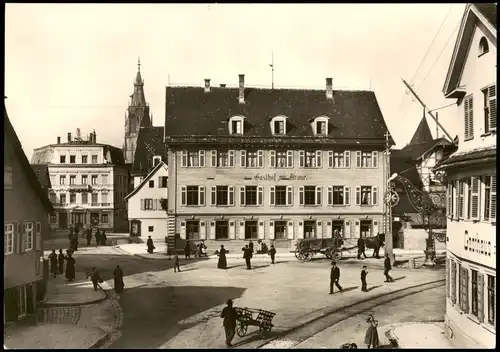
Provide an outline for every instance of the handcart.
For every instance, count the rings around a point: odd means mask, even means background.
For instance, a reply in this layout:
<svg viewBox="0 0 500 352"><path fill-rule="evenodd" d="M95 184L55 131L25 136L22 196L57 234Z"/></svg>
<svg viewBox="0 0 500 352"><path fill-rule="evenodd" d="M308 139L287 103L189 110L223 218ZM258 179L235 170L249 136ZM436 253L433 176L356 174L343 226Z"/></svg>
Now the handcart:
<svg viewBox="0 0 500 352"><path fill-rule="evenodd" d="M259 328L259 333L261 338L265 338L266 333L270 332L273 326L272 320L276 313L260 309L240 308L236 306L237 318L237 324L236 331L239 337L243 337L247 332L248 326L255 326Z"/></svg>

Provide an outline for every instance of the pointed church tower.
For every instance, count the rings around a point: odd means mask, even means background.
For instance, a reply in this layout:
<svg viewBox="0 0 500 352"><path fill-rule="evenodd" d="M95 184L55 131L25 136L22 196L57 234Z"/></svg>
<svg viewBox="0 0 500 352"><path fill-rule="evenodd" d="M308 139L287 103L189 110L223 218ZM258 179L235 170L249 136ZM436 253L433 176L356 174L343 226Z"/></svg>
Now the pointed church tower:
<svg viewBox="0 0 500 352"><path fill-rule="evenodd" d="M431 132L425 116L425 111L424 109L424 114L410 142L410 146L411 145L428 142L433 141L434 139Z"/></svg>
<svg viewBox="0 0 500 352"><path fill-rule="evenodd" d="M133 163L135 151L137 146L137 140L140 127L151 127L152 125L150 114L150 110L148 104L146 103L144 91L144 82L141 77L140 68L140 58L138 61L138 70L134 84L134 91L130 98L131 98L125 118L125 133L123 150L126 163Z"/></svg>

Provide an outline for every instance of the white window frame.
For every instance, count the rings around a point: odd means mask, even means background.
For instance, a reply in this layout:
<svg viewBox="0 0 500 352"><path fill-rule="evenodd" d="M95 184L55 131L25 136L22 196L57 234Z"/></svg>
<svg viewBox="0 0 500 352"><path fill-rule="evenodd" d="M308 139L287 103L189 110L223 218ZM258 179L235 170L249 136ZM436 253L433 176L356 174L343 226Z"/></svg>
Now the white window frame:
<svg viewBox="0 0 500 352"><path fill-rule="evenodd" d="M181 155L181 167L196 168L206 167L205 166L205 150L191 151L186 150L182 150ZM191 160L190 155L193 154L193 158L196 154L198 161L198 165L193 165L194 163L189 161Z"/></svg>
<svg viewBox="0 0 500 352"><path fill-rule="evenodd" d="M232 116L229 120L228 126L229 134L232 135L244 135L244 123L245 117L240 115L235 115L237 116ZM239 122L240 124L240 132L234 132L232 129L233 122Z"/></svg>
<svg viewBox="0 0 500 352"><path fill-rule="evenodd" d="M314 135L319 136L328 136L329 132L329 117L324 116L320 116L313 119L313 126ZM320 123L325 123L325 133L320 133L322 132L317 130L317 125L318 121Z"/></svg>
<svg viewBox="0 0 500 352"><path fill-rule="evenodd" d="M206 202L205 201L205 187L203 186L195 185L182 185L181 188L181 206L190 207L198 207L205 206ZM192 187L197 187L198 189L198 204L192 204L188 205L187 202L187 186Z"/></svg>
<svg viewBox="0 0 500 352"><path fill-rule="evenodd" d="M275 135L279 136L280 135L286 135L287 133L287 117L282 115L280 115L272 118L270 122L272 134ZM285 133L281 134L276 131L275 130L275 122L282 122L284 126L284 132Z"/></svg>
<svg viewBox="0 0 500 352"><path fill-rule="evenodd" d="M6 223L8 224L4 224L4 254L6 255L15 253L14 252L14 224L10 223ZM9 250L9 243L10 241L10 246L11 248Z"/></svg>
<svg viewBox="0 0 500 352"><path fill-rule="evenodd" d="M346 206L350 204L349 197L350 199L350 188L347 186L337 185L327 186L327 205L337 207L342 206ZM343 204L333 204L333 191L334 187L341 187L343 190Z"/></svg>
<svg viewBox="0 0 500 352"><path fill-rule="evenodd" d="M211 187L211 196L210 194L211 202L211 206L223 207L227 207L234 206L235 204L235 190L234 186L220 185L215 185ZM218 204L217 201L217 187L227 187L227 204Z"/></svg>
<svg viewBox="0 0 500 352"><path fill-rule="evenodd" d="M328 151L328 168L335 169L347 169L351 167L351 152L347 150L342 152L336 151ZM342 160L342 166L337 162L338 158Z"/></svg>
<svg viewBox="0 0 500 352"><path fill-rule="evenodd" d="M23 223L23 234L24 240L23 242L24 246L24 250L25 252L34 250L33 249L34 241L34 223L32 222L27 222Z"/></svg>

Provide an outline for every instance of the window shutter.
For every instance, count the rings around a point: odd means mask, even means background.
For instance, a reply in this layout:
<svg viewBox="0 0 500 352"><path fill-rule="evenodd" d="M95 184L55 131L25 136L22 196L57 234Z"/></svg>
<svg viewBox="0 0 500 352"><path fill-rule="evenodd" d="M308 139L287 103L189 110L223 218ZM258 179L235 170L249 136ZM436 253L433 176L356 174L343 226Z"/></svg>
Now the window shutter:
<svg viewBox="0 0 500 352"><path fill-rule="evenodd" d="M229 167L234 167L235 152L234 150L230 150L229 153Z"/></svg>
<svg viewBox="0 0 500 352"><path fill-rule="evenodd" d="M235 229L235 223L234 221L230 221L229 224L229 238L230 240L234 240L236 238Z"/></svg>
<svg viewBox="0 0 500 352"><path fill-rule="evenodd" d="M464 311L467 315L469 312L469 270L466 268L464 268Z"/></svg>
<svg viewBox="0 0 500 352"><path fill-rule="evenodd" d="M275 186L270 186L270 205L275 205Z"/></svg>
<svg viewBox="0 0 500 352"><path fill-rule="evenodd" d="M379 226L378 221L374 220L373 223L373 232L372 236L376 236L379 232Z"/></svg>
<svg viewBox="0 0 500 352"><path fill-rule="evenodd" d="M141 210L145 210L145 199L140 199L140 208Z"/></svg>
<svg viewBox="0 0 500 352"><path fill-rule="evenodd" d="M230 206L234 206L235 205L234 198L234 188L233 186L229 186L228 189L229 202L228 202Z"/></svg>
<svg viewBox="0 0 500 352"><path fill-rule="evenodd" d="M216 190L216 186L212 186L211 189L211 204L212 206L216 206L217 205Z"/></svg>
<svg viewBox="0 0 500 352"><path fill-rule="evenodd" d="M484 293L485 295L484 288L484 276L482 273L478 273L478 317L480 322L483 323L484 321Z"/></svg>
<svg viewBox="0 0 500 352"><path fill-rule="evenodd" d="M322 151L318 150L320 151L316 151L316 167L318 168L322 168Z"/></svg>
<svg viewBox="0 0 500 352"><path fill-rule="evenodd" d="M372 187L372 205L378 205L378 187Z"/></svg>
<svg viewBox="0 0 500 352"><path fill-rule="evenodd" d="M374 168L378 168L378 151L373 151L372 154L372 167Z"/></svg>
<svg viewBox="0 0 500 352"><path fill-rule="evenodd" d="M332 206L333 204L333 188L332 186L328 186L327 191L327 204L328 206Z"/></svg>
<svg viewBox="0 0 500 352"><path fill-rule="evenodd" d="M181 166L182 167L187 167L188 162L187 161L187 152L188 151L184 150L182 151Z"/></svg>
<svg viewBox="0 0 500 352"><path fill-rule="evenodd" d="M464 217L464 203L465 189L464 191L465 184L464 180L460 180L458 181L459 189L459 203L458 207L459 209L459 213L458 215L459 219L463 219Z"/></svg>
<svg viewBox="0 0 500 352"><path fill-rule="evenodd" d="M360 221L355 221L355 229L354 234L355 238L357 238L361 237L360 230Z"/></svg>
<svg viewBox="0 0 500 352"><path fill-rule="evenodd" d="M459 184L459 180L456 180L455 183L455 207L454 218L457 218L458 220L459 212L459 204L460 206L459 197L459 190L460 192Z"/></svg>
<svg viewBox="0 0 500 352"><path fill-rule="evenodd" d="M356 166L357 168L361 168L361 151L356 151Z"/></svg>
<svg viewBox="0 0 500 352"><path fill-rule="evenodd" d="M469 128L468 126L469 132L470 139L474 137L474 119L473 114L474 116L473 109L473 98L474 97L470 96L469 105L469 112L468 116L469 118L468 122Z"/></svg>
<svg viewBox="0 0 500 352"><path fill-rule="evenodd" d="M199 205L201 206L205 206L205 187L203 186L199 186L198 190L199 192Z"/></svg>
<svg viewBox="0 0 500 352"><path fill-rule="evenodd" d="M258 197L257 201L259 206L262 206L263 204L263 188L262 186L258 186L257 191L257 197Z"/></svg>
<svg viewBox="0 0 500 352"><path fill-rule="evenodd" d="M264 151L260 150L258 152L258 167L260 168L264 167Z"/></svg>
<svg viewBox="0 0 500 352"><path fill-rule="evenodd" d="M275 150L271 150L270 152L269 150L270 167L273 168L277 167L276 166L275 164L276 158L276 152Z"/></svg>
<svg viewBox="0 0 500 352"><path fill-rule="evenodd" d="M294 236L294 230L293 221L288 221L287 226L287 239L293 240Z"/></svg>
<svg viewBox="0 0 500 352"><path fill-rule="evenodd" d="M451 275L450 260L448 259L446 259L445 266L445 285L446 297L449 298L450 298L450 293Z"/></svg>
<svg viewBox="0 0 500 352"><path fill-rule="evenodd" d="M208 239L215 240L216 236L215 229L215 221L212 221L213 222L210 222L209 237L210 238Z"/></svg>
<svg viewBox="0 0 500 352"><path fill-rule="evenodd" d="M360 205L361 201L361 187L357 186L356 189L355 205Z"/></svg>
<svg viewBox="0 0 500 352"><path fill-rule="evenodd" d="M496 222L496 175L492 175L491 177L491 181L490 200L490 213L489 220L492 222Z"/></svg>
<svg viewBox="0 0 500 352"><path fill-rule="evenodd" d="M208 224L204 221L200 222L200 233L199 235L201 240L205 240L206 238L206 234L207 228L206 224Z"/></svg>
<svg viewBox="0 0 500 352"><path fill-rule="evenodd" d="M187 204L187 187L185 186L181 186L181 204L182 206L186 206ZM144 209L144 199L141 200L142 204L141 208Z"/></svg>
<svg viewBox="0 0 500 352"><path fill-rule="evenodd" d="M344 205L350 205L350 187L346 186L344 188Z"/></svg>
<svg viewBox="0 0 500 352"><path fill-rule="evenodd" d="M470 135L469 126L469 99L468 97L464 99L464 139L468 139Z"/></svg>
<svg viewBox="0 0 500 352"><path fill-rule="evenodd" d="M162 176L159 176L158 179L157 183L158 181L158 188L162 188Z"/></svg>
<svg viewBox="0 0 500 352"><path fill-rule="evenodd" d="M35 250L41 250L42 248L42 241L41 226L42 226L40 222L37 222L36 225L36 231L37 229L35 236Z"/></svg>
<svg viewBox="0 0 500 352"><path fill-rule="evenodd" d="M334 155L333 151L328 151L328 166L329 168L333 168L334 166Z"/></svg>
<svg viewBox="0 0 500 352"><path fill-rule="evenodd" d="M303 223L302 221L298 221L297 232L297 239L302 239L304 238L304 234Z"/></svg>
<svg viewBox="0 0 500 352"><path fill-rule="evenodd" d="M274 223L273 221L270 221L269 224L268 238L270 239L274 239L275 238ZM259 222L259 233L264 232L264 222Z"/></svg>
<svg viewBox="0 0 500 352"><path fill-rule="evenodd" d="M332 223L331 221L327 221L326 224L326 230L325 230L326 232L324 237L327 238L328 236L332 236L333 238L332 234L333 236L332 229Z"/></svg>
<svg viewBox="0 0 500 352"><path fill-rule="evenodd" d="M344 225L344 238L351 238L351 224L349 220L345 220Z"/></svg>
<svg viewBox="0 0 500 352"><path fill-rule="evenodd" d="M239 224L239 230L238 237L240 240L244 240L245 238L245 222L243 221L242 220Z"/></svg>
<svg viewBox="0 0 500 352"><path fill-rule="evenodd" d="M344 167L346 168L350 168L351 159L351 155L350 151L345 151L344 154Z"/></svg>
<svg viewBox="0 0 500 352"><path fill-rule="evenodd" d="M288 152L287 150L287 168L293 168L293 150L289 150Z"/></svg>
<svg viewBox="0 0 500 352"><path fill-rule="evenodd" d="M451 218L452 200L452 187L451 183L448 183L447 188L447 204L446 213L448 218ZM471 183L472 185L472 180Z"/></svg>
<svg viewBox="0 0 500 352"><path fill-rule="evenodd" d="M453 262L451 264L451 276L452 274L451 281L451 300L453 304L456 304L456 289L457 271L456 264L457 263Z"/></svg>
<svg viewBox="0 0 500 352"><path fill-rule="evenodd" d="M211 153L211 165L209 166L213 167L217 167L217 152L216 150L212 150Z"/></svg>
<svg viewBox="0 0 500 352"><path fill-rule="evenodd" d="M240 204L241 206L245 206L245 186L241 186L240 189Z"/></svg>
<svg viewBox="0 0 500 352"><path fill-rule="evenodd" d="M299 205L304 205L304 186L300 186L299 189Z"/></svg>
<svg viewBox="0 0 500 352"><path fill-rule="evenodd" d="M299 167L302 168L305 166L305 151L301 150L299 152Z"/></svg>
<svg viewBox="0 0 500 352"><path fill-rule="evenodd" d="M200 150L199 153L199 167L205 167L205 150Z"/></svg>
<svg viewBox="0 0 500 352"><path fill-rule="evenodd" d="M316 205L321 205L322 203L322 187L320 186L316 186Z"/></svg>
<svg viewBox="0 0 500 352"><path fill-rule="evenodd" d="M182 239L186 239L186 222L182 221L180 227L180 238Z"/></svg>
<svg viewBox="0 0 500 352"><path fill-rule="evenodd" d="M152 206L152 210L154 211L157 210L157 199L152 199L152 204L153 202Z"/></svg>
<svg viewBox="0 0 500 352"><path fill-rule="evenodd" d="M240 153L240 166L243 168L247 167L246 166L246 150L241 150Z"/></svg>
<svg viewBox="0 0 500 352"><path fill-rule="evenodd" d="M479 220L480 214L480 178L478 177L471 177L471 216L472 220ZM452 209L452 202L448 203ZM450 211L450 215L452 215L452 211Z"/></svg>
<svg viewBox="0 0 500 352"><path fill-rule="evenodd" d="M492 129L496 129L497 108L496 99L496 86L493 86L488 89L489 107L489 114L490 114L489 118L490 126L490 130Z"/></svg>

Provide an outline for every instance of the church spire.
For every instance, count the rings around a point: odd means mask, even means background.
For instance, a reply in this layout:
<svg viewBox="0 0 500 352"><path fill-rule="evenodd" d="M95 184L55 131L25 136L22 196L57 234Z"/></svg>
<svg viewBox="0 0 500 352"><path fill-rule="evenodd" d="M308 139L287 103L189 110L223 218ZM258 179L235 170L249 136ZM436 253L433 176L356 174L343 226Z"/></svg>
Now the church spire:
<svg viewBox="0 0 500 352"><path fill-rule="evenodd" d="M134 91L132 95L131 96L132 100L131 102L131 106L146 106L146 103L144 91L144 82L141 75L140 68L141 64L140 61L140 57L138 60L138 69L136 77L134 84Z"/></svg>
<svg viewBox="0 0 500 352"><path fill-rule="evenodd" d="M421 120L411 140L410 144L416 144L430 141L434 140L425 116L425 109L424 107L424 112Z"/></svg>

